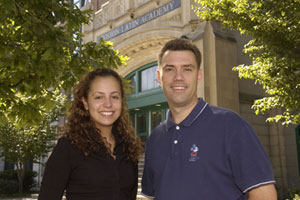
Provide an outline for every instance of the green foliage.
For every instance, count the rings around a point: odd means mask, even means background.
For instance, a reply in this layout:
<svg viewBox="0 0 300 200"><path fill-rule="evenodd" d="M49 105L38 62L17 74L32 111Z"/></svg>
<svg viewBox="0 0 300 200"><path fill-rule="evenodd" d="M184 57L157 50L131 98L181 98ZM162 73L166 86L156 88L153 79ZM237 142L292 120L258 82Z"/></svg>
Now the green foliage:
<svg viewBox="0 0 300 200"><path fill-rule="evenodd" d="M298 188L290 188L289 191L289 195L291 198L291 200L300 200L300 189Z"/></svg>
<svg viewBox="0 0 300 200"><path fill-rule="evenodd" d="M6 170L0 172L0 194L13 194L18 192L19 187L17 171L15 170ZM30 192L30 190L34 185L34 177L38 176L37 175L37 173L32 171L26 170L25 172L23 184L24 192Z"/></svg>
<svg viewBox="0 0 300 200"><path fill-rule="evenodd" d="M118 52L113 49L111 43L101 40L98 44L91 42L85 44L81 44L83 35L79 31L82 25L89 23L91 11L82 11L76 7L65 1L57 0L36 0L32 1L16 0L0 0L0 7L0 104L0 122L8 120L19 124L19 126L38 124L43 120L43 113L47 113L54 107L57 95L57 91L69 91L81 75L85 72L91 70L96 67L105 67L116 68L125 63L125 58L118 56Z"/></svg>
<svg viewBox="0 0 300 200"><path fill-rule="evenodd" d="M290 200L300 200L300 198L299 194L294 194L291 198ZM290 199L285 199L288 200Z"/></svg>
<svg viewBox="0 0 300 200"><path fill-rule="evenodd" d="M32 160L35 162L42 156L46 156L46 153L50 150L52 146L51 141L57 137L55 128L57 127L51 126L41 128L39 127L35 127L17 128L11 124L7 124L0 125L0 145L1 149L0 152L0 156L6 158L8 162L12 163L16 163L20 162L25 163Z"/></svg>
<svg viewBox="0 0 300 200"><path fill-rule="evenodd" d="M31 126L19 127L18 123L11 121L7 121L0 124L0 157L5 157L7 162L15 164L17 168L19 184L19 192L22 193L23 189L23 184L25 176L26 164L30 162L37 163L39 162L39 158L47 156L47 154L53 147L53 141L57 139L58 133L58 128L54 123L57 119L62 113L63 106L65 103L65 99L63 95L58 95L56 98L57 101L54 108L48 113L43 113L42 117L43 121L39 125L35 126Z"/></svg>
<svg viewBox="0 0 300 200"><path fill-rule="evenodd" d="M221 21L224 25L231 29L237 30L244 34L253 36L253 39L245 46L244 51L253 61L253 65L240 65L233 68L238 71L240 78L254 79L258 83L262 85L268 96L264 98L256 100L253 106L257 113L264 113L275 108L281 108L285 111L280 115L268 118L268 121L280 121L286 125L293 123L296 124L300 122L300 61L299 57L300 53L300 1L298 0L241 0L194 0L203 6L194 7L200 17L204 19L215 20Z"/></svg>

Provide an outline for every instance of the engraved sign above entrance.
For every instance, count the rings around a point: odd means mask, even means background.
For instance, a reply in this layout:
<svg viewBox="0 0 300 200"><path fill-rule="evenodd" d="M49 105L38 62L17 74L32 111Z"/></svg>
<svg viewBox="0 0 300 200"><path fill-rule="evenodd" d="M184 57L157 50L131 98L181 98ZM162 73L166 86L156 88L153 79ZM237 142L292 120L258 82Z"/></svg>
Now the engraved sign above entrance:
<svg viewBox="0 0 300 200"><path fill-rule="evenodd" d="M123 24L123 25L113 29L110 31L102 35L98 36L97 40L98 42L100 38L103 38L105 40L109 40L137 27L148 22L161 16L167 13L180 7L180 1L182 0L173 0L163 5L158 8L151 11L127 23Z"/></svg>

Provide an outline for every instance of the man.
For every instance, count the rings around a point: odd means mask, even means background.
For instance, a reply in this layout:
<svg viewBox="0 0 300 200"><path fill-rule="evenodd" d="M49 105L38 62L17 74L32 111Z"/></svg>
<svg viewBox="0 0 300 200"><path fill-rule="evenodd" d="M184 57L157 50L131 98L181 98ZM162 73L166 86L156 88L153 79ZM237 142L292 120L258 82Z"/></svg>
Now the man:
<svg viewBox="0 0 300 200"><path fill-rule="evenodd" d="M200 68L201 56L199 49L187 39L175 39L166 43L158 57L159 68L157 72L157 78L162 87L168 102L170 110L166 121L154 129L146 144L145 164L142 182L142 192L145 196L159 200L244 200L248 194L248 200L273 200L277 199L272 169L269 159L256 135L250 125L235 113L229 110L209 105L201 99L197 99L197 83L202 77L202 72Z"/></svg>

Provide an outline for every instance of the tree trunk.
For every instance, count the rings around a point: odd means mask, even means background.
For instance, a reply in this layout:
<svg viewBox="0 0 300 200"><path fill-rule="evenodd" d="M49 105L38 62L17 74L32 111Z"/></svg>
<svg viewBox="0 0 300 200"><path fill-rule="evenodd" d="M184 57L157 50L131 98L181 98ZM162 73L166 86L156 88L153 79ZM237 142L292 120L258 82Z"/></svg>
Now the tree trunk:
<svg viewBox="0 0 300 200"><path fill-rule="evenodd" d="M23 162L19 162L16 164L17 168L17 172L19 183L19 193L23 193L23 183L25 172L25 166L26 166Z"/></svg>

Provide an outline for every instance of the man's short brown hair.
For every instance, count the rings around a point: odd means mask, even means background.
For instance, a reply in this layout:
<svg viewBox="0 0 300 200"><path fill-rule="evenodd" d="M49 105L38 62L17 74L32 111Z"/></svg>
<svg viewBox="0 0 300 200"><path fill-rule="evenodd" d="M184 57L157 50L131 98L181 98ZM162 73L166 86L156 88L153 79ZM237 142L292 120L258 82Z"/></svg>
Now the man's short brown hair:
<svg viewBox="0 0 300 200"><path fill-rule="evenodd" d="M198 69L200 68L201 60L201 55L200 51L197 46L193 44L190 40L183 38L176 38L178 39L171 40L166 43L161 50L158 56L158 64L161 65L163 55L164 55L166 51L170 50L171 51L180 51L185 50L192 51L194 54L197 64Z"/></svg>

